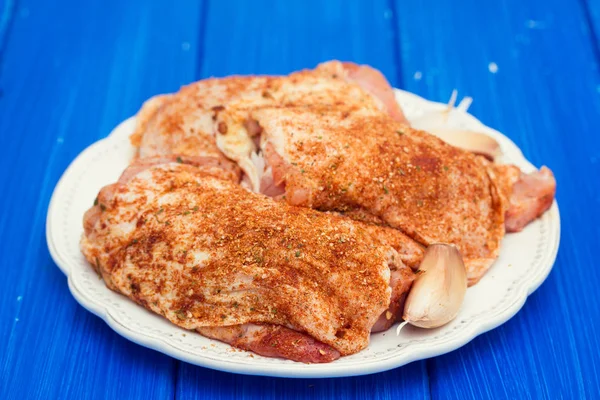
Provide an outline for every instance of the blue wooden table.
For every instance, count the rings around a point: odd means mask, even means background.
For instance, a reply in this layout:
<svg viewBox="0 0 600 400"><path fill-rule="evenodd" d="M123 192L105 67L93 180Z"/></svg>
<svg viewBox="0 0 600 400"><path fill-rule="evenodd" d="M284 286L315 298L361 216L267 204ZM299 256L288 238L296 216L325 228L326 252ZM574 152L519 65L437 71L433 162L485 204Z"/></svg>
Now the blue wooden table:
<svg viewBox="0 0 600 400"><path fill-rule="evenodd" d="M248 1L0 0L0 266L0 399L49 398L155 399L328 398L395 399L440 398L597 398L600 394L600 261L600 184L600 2L595 0L419 1ZM382 70L392 84L433 100L446 101L453 89L475 98L471 113L511 137L535 165L548 164L556 174L562 218L562 241L554 271L512 320L452 353L376 375L344 379L296 380L233 375L193 366L141 347L118 336L105 323L78 305L69 293L66 279L49 257L44 234L46 210L54 185L71 160L85 147L108 134L117 123L135 113L144 100L154 94L177 90L181 84L213 75L260 73L286 73L332 58L370 64Z"/></svg>

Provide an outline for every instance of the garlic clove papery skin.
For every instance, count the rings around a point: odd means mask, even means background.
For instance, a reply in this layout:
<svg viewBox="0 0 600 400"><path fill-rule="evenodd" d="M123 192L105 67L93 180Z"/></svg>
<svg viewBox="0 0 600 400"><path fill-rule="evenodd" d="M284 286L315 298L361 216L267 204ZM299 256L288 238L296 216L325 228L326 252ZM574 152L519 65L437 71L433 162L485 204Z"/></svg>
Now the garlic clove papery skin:
<svg viewBox="0 0 600 400"><path fill-rule="evenodd" d="M484 134L472 131L441 128L434 128L426 131L436 136L445 142L451 145L485 157L491 161L493 161L502 155L500 146L496 140Z"/></svg>
<svg viewBox="0 0 600 400"><path fill-rule="evenodd" d="M418 271L418 275L406 300L403 318L412 325L423 328L434 328L444 325L456 317L463 303L467 287L466 270L460 253L455 246L446 244L432 244L427 249Z"/></svg>
<svg viewBox="0 0 600 400"><path fill-rule="evenodd" d="M469 130L448 128L443 122L427 121L416 121L410 125L414 128L425 131L437 137L447 143L451 145L476 154L481 155L492 161L493 161L502 155L501 147L495 139L485 134Z"/></svg>
<svg viewBox="0 0 600 400"><path fill-rule="evenodd" d="M450 122L451 114L457 110L460 112L466 112L472 101L471 97L465 97L456 108L457 92L458 91L454 90L446 108L442 110L429 112L416 118L410 120L410 124L413 128L425 131L436 136L450 145L481 155L492 161L501 156L502 152L500 146L496 140L486 134L474 131L454 128Z"/></svg>

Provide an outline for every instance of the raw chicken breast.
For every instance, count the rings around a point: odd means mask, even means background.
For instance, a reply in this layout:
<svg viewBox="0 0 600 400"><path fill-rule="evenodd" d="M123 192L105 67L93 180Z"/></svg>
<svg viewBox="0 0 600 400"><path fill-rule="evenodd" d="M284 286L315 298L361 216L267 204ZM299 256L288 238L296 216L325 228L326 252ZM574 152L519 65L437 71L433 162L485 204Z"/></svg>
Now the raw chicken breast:
<svg viewBox="0 0 600 400"><path fill-rule="evenodd" d="M328 362L340 356L358 352L368 345L370 332L382 315L388 320L394 320L415 275L401 262L402 257L392 246L404 246L401 234L391 229L367 225L344 217L291 206L245 190L215 169L178 163L155 164L140 161L117 182L102 189L95 204L84 216L85 231L81 243L82 252L111 289L123 294L152 311L164 316L177 325L261 354L308 362Z"/></svg>
<svg viewBox="0 0 600 400"><path fill-rule="evenodd" d="M505 214L509 206L509 194L513 188L505 184L508 180L495 177L502 172L483 158L446 144L433 136L398 123L380 112L369 110L350 113L335 110L320 114L298 108L294 109L263 109L253 111L252 116L262 128L262 145L268 174L263 175L263 187L270 187L270 193L276 192L290 204L324 210L348 211L355 217L358 210L374 216L425 246L438 242L455 244L460 250L465 260L470 285L476 283L498 256L500 243L505 233ZM548 206L547 202L527 218L534 218Z"/></svg>
<svg viewBox="0 0 600 400"><path fill-rule="evenodd" d="M393 90L380 72L370 67L335 61L319 64L316 69L299 71L286 76L271 77L251 76L237 76L202 80L184 87L176 94L157 96L146 102L138 114L136 129L131 139L133 144L138 147L141 158L172 154L189 157L214 158L223 163L230 162L233 168L236 164L245 172L251 186L258 190L255 167L251 160L251 155L256 149L254 138L259 133L258 126L248 117L251 110L266 107L306 107L318 109L328 109L343 106L348 112L358 109L378 109L389 113L396 119L404 121L404 117L393 96Z"/></svg>

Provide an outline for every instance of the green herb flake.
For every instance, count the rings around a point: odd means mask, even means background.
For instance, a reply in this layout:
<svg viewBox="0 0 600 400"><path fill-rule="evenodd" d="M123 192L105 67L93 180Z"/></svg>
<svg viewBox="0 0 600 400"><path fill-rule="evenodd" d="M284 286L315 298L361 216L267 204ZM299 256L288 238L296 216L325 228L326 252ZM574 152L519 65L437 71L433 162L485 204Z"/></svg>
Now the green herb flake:
<svg viewBox="0 0 600 400"><path fill-rule="evenodd" d="M388 189L384 184L383 189L385 193L385 194L389 194L389 190Z"/></svg>
<svg viewBox="0 0 600 400"><path fill-rule="evenodd" d="M397 171L401 174L400 175L404 176L405 175L405 171L401 169L400 169Z"/></svg>
<svg viewBox="0 0 600 400"><path fill-rule="evenodd" d="M295 257L298 258L300 257L301 253L300 251L296 251L295 253Z"/></svg>
<svg viewBox="0 0 600 400"><path fill-rule="evenodd" d="M178 164L179 163L183 163L183 161L181 157L179 155L176 160Z"/></svg>
<svg viewBox="0 0 600 400"><path fill-rule="evenodd" d="M98 198L97 196L94 200L94 206L98 205Z"/></svg>
<svg viewBox="0 0 600 400"><path fill-rule="evenodd" d="M104 204L100 204L101 211L105 211L106 210L106 206Z"/></svg>
<svg viewBox="0 0 600 400"><path fill-rule="evenodd" d="M220 315L221 319L224 319L222 320L226 319L226 315L225 314L222 314Z"/></svg>
<svg viewBox="0 0 600 400"><path fill-rule="evenodd" d="M181 309L175 311L175 315L176 315L178 319L183 320L187 318L187 316L185 310Z"/></svg>
<svg viewBox="0 0 600 400"><path fill-rule="evenodd" d="M443 167L445 171L448 171L449 169L449 167L447 166L445 166Z"/></svg>
<svg viewBox="0 0 600 400"><path fill-rule="evenodd" d="M193 209L194 212L197 212L199 209L198 205L197 207L196 205Z"/></svg>
<svg viewBox="0 0 600 400"><path fill-rule="evenodd" d="M185 216L189 215L190 213L189 209L188 211L186 211L182 214Z"/></svg>
<svg viewBox="0 0 600 400"><path fill-rule="evenodd" d="M399 130L396 130L396 132L399 136L403 136L404 134L405 133Z"/></svg>

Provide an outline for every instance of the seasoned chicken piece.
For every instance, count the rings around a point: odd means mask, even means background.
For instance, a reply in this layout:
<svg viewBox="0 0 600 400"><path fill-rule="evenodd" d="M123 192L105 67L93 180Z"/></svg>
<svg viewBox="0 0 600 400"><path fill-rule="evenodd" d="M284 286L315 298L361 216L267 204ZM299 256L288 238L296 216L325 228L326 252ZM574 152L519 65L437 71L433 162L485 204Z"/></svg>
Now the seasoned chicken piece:
<svg viewBox="0 0 600 400"><path fill-rule="evenodd" d="M406 298L415 278L413 271L401 264L399 268L391 271L390 282L390 286L392 289L390 304L387 310L381 314L371 330L372 333L384 331L388 329L397 321L402 319Z"/></svg>
<svg viewBox="0 0 600 400"><path fill-rule="evenodd" d="M405 121L403 114L395 101L392 88L379 71L367 66L332 61L318 65L317 69L297 72L287 76L271 77L249 76L245 77L237 76L217 79L213 78L200 81L184 87L176 94L157 96L146 102L138 114L137 125L131 139L133 144L138 147L141 158L171 154L192 158L199 157L201 161L213 158L224 164L233 161L245 172L251 186L258 192L255 167L250 158L256 147L253 138L259 133L258 126L248 117L251 110L264 107L308 107L317 109L344 108L347 112L367 108L383 110L400 121Z"/></svg>
<svg viewBox="0 0 600 400"><path fill-rule="evenodd" d="M223 105L241 95L260 97L264 87L268 85L269 78L255 77L240 77L235 76L221 79L207 79L184 87L176 94L156 96L145 103L137 116L135 130L131 137L132 143L139 148L138 157L143 158L170 155L175 155L192 159L206 160L213 159L239 174L239 168L236 163L227 158L217 145L215 134L217 127L216 121L218 114L224 107Z"/></svg>
<svg viewBox="0 0 600 400"><path fill-rule="evenodd" d="M213 327L202 327L195 329L203 335L230 344L235 347L253 352L268 357L278 357L306 363L322 363L334 361L340 357L340 352L308 335L280 325L266 324L245 324L240 325Z"/></svg>
<svg viewBox="0 0 600 400"><path fill-rule="evenodd" d="M198 166L221 167L239 180L241 168L244 185L271 197L284 198L290 203L325 210L336 210L358 220L378 225L388 225L402 231L403 262L414 268L422 255L422 246L439 241L455 243L464 254L469 272L469 284L476 283L497 257L504 231L518 231L549 208L554 198L556 184L551 172L546 167L532 174L522 174L517 167L496 165L445 144L424 132L415 131L400 123L406 121L393 96L393 90L380 72L367 66L330 61L312 70L299 71L284 77L234 77L204 80L183 88L176 94L156 97L147 102L138 115L138 126L131 140L140 146L140 156L179 155L178 160ZM336 172L339 163L343 168Z"/></svg>
<svg viewBox="0 0 600 400"><path fill-rule="evenodd" d="M263 192L285 199L290 204L322 210L350 211L350 215L357 217L357 212L371 214L425 246L438 242L455 244L460 250L465 260L470 285L476 283L498 256L500 243L505 233L505 212L514 209L525 223L543 212L551 203L553 192L544 188L543 202L533 201L535 212L519 210L512 205L513 193L522 185L528 187L528 182L508 184L511 180L497 177L504 172L483 158L446 144L433 136L398 123L380 112L369 110L347 114L335 111L319 114L300 109L260 109L251 113L262 129L261 145L265 156L265 172L261 178Z"/></svg>
<svg viewBox="0 0 600 400"><path fill-rule="evenodd" d="M209 157L194 157L184 156L166 155L152 157L135 159L122 174L118 182L127 183L132 177L154 165L169 163L174 162L196 166L206 173L216 177L234 182L239 182L238 170L233 168L231 164L220 159Z"/></svg>
<svg viewBox="0 0 600 400"><path fill-rule="evenodd" d="M156 165L141 160L124 173L118 182L101 190L94 206L86 213L81 248L85 256L102 277L109 288L126 296L177 325L261 354L308 362L329 362L341 355L354 354L367 346L370 332L382 315L388 321L396 318L402 301L414 278L412 271L402 263L419 256L402 254L413 251L422 253L422 249L406 243L406 239L396 230L364 224L344 217L291 206L248 191L228 179L231 175L216 168L174 162ZM376 328L383 329L385 324L379 323ZM392 246L400 248L400 254Z"/></svg>
<svg viewBox="0 0 600 400"><path fill-rule="evenodd" d="M554 200L556 189L556 182L551 170L544 166L538 171L528 174L522 173L518 167L510 165L494 165L493 168L503 194L509 201L508 209L505 215L505 227L507 232L520 232L526 225L540 216L551 206Z"/></svg>
<svg viewBox="0 0 600 400"><path fill-rule="evenodd" d="M321 64L317 67L317 71L342 77L346 80L357 84L368 93L381 102L378 108L384 110L395 120L398 122L409 124L396 100L393 89L387 80L381 72L367 65L359 65L349 62L330 61Z"/></svg>

